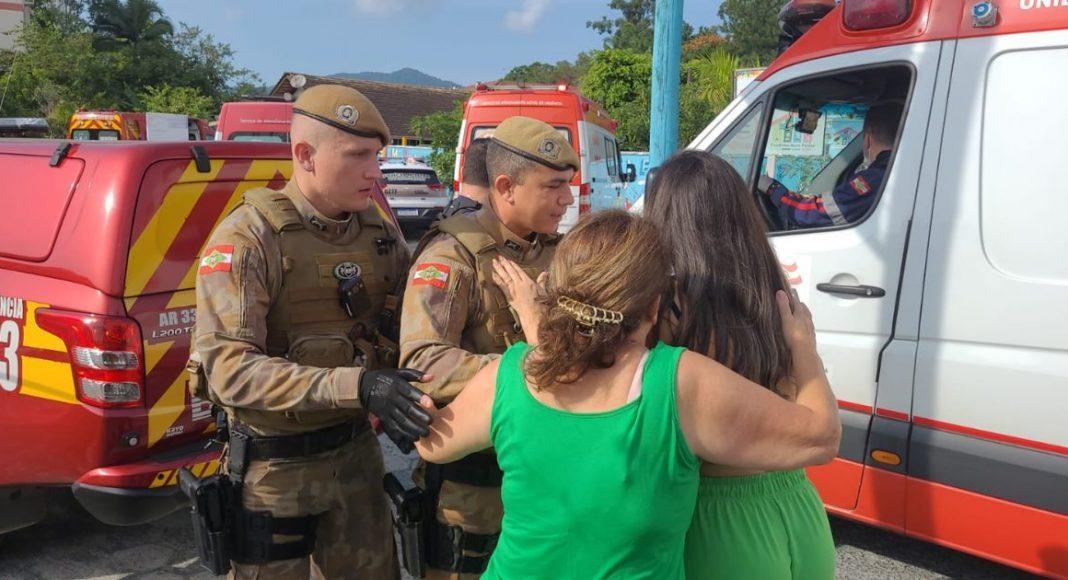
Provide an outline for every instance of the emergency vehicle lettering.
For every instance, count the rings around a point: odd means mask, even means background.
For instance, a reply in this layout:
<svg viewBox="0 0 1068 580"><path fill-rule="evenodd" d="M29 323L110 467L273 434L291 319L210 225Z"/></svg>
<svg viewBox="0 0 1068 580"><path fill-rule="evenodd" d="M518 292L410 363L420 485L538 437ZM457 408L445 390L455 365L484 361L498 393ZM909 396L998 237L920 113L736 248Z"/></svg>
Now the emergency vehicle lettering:
<svg viewBox="0 0 1068 580"><path fill-rule="evenodd" d="M1045 8L1068 8L1068 0L1020 0L1019 4L1020 10L1030 10L1034 8L1042 9Z"/></svg>
<svg viewBox="0 0 1068 580"><path fill-rule="evenodd" d="M42 329L37 325L35 313L40 308L45 308L49 305L13 297L0 297L0 393L10 392L22 396L34 397L62 403L79 404L76 396L72 371L66 345L61 338Z"/></svg>

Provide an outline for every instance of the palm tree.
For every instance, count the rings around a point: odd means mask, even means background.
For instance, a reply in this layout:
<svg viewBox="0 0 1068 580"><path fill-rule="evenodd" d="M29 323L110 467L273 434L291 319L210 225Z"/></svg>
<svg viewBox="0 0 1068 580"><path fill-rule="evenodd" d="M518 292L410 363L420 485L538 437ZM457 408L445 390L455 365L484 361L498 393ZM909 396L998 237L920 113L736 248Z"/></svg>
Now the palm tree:
<svg viewBox="0 0 1068 580"><path fill-rule="evenodd" d="M107 43L126 43L131 46L158 42L174 33L174 28L158 4L153 0L96 0L91 4L90 13L93 30L99 39Z"/></svg>

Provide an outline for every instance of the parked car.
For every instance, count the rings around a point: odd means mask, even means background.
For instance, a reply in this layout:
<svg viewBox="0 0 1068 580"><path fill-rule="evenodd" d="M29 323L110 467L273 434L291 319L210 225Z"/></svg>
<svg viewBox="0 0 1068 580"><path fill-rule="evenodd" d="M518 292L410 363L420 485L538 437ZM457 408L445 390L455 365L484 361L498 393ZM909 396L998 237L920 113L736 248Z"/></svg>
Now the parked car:
<svg viewBox="0 0 1068 580"><path fill-rule="evenodd" d="M401 224L414 227L425 227L438 218L449 202L449 194L432 168L424 163L412 161L388 161L381 164L386 196L390 205Z"/></svg>

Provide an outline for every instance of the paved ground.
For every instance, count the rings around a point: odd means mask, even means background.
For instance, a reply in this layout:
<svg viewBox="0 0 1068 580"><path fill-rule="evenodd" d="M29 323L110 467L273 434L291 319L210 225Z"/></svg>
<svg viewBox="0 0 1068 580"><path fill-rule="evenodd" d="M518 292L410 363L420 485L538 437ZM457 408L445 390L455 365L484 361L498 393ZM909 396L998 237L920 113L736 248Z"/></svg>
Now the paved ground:
<svg viewBox="0 0 1068 580"><path fill-rule="evenodd" d="M0 544L0 579L59 580L87 578L102 579L126 579L214 578L200 567L196 560L188 514L183 511L148 525L122 528L106 526L94 520L80 509L69 494L60 494L52 505L47 520L38 525L11 533ZM838 548L838 577L846 579L922 578L1027 578L1025 574L970 556L845 521L831 519ZM402 456L386 442L387 466L390 470L408 472L414 458Z"/></svg>

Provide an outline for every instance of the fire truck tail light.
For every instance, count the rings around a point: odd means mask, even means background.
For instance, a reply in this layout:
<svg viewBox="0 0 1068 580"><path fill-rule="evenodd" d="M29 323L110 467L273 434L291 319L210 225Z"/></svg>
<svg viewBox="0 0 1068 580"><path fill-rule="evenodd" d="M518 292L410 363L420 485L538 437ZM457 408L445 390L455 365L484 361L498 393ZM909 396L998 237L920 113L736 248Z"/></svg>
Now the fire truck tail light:
<svg viewBox="0 0 1068 580"><path fill-rule="evenodd" d="M77 312L48 309L41 309L36 312L36 321L42 329L61 338L69 350L74 381L78 398L84 403L99 407L134 407L142 405L144 377L142 338L138 323L130 318L106 316Z"/></svg>
<svg viewBox="0 0 1068 580"><path fill-rule="evenodd" d="M590 193L590 186L588 183L584 183L579 186L579 214L583 215L590 212L592 208L591 206Z"/></svg>
<svg viewBox="0 0 1068 580"><path fill-rule="evenodd" d="M72 351L74 362L86 368L106 370L122 370L138 368L139 361L136 353L127 351L114 351L79 347L75 347Z"/></svg>
<svg viewBox="0 0 1068 580"><path fill-rule="evenodd" d="M135 406L141 399L140 386L134 382L118 382L102 381L86 378L81 378L79 386L79 390L83 400L88 399L96 403L100 406L116 407L123 406Z"/></svg>
<svg viewBox="0 0 1068 580"><path fill-rule="evenodd" d="M860 31L891 27L901 24L907 20L911 11L911 0L843 0L843 15L845 26L848 30Z"/></svg>

